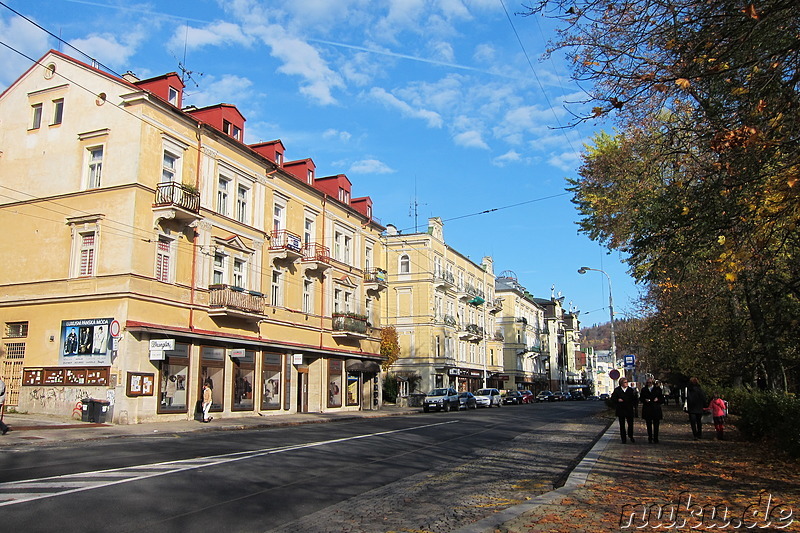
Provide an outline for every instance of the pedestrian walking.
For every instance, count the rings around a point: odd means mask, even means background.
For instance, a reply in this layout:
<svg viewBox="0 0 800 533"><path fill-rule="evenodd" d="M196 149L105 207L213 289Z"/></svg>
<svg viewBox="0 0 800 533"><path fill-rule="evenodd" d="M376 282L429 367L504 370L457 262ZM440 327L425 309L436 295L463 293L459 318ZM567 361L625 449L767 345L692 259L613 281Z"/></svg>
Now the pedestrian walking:
<svg viewBox="0 0 800 533"><path fill-rule="evenodd" d="M707 397L699 383L699 381L696 377L692 377L686 391L686 399L684 405L684 409L688 414L691 428L694 440L698 440L702 439L702 417L707 407L708 403Z"/></svg>
<svg viewBox="0 0 800 533"><path fill-rule="evenodd" d="M660 422L663 417L662 406L665 402L665 396L660 386L656 384L653 378L648 378L640 394L640 399L642 403L642 416L646 423L649 443L659 443L659 430Z"/></svg>
<svg viewBox="0 0 800 533"><path fill-rule="evenodd" d="M615 407L615 411L619 421L621 440L624 445L628 438L631 443L635 443L633 432L633 422L638 402L638 395L635 389L629 386L627 378L623 377L619 379L619 386L614 389L611 396L611 401Z"/></svg>
<svg viewBox="0 0 800 533"><path fill-rule="evenodd" d="M6 387L5 383L0 376L0 432L3 436L10 430L9 426L3 422L4 410L4 405L6 398Z"/></svg>
<svg viewBox="0 0 800 533"><path fill-rule="evenodd" d="M212 388L210 380L206 380L203 387L202 394L202 404L203 422L209 422L214 418L209 416L209 412L212 404Z"/></svg>
<svg viewBox="0 0 800 533"><path fill-rule="evenodd" d="M727 415L727 403L721 398L719 394L715 392L712 396L712 399L709 405L713 419L713 423L716 431L717 440L724 440L724 431L725 419Z"/></svg>

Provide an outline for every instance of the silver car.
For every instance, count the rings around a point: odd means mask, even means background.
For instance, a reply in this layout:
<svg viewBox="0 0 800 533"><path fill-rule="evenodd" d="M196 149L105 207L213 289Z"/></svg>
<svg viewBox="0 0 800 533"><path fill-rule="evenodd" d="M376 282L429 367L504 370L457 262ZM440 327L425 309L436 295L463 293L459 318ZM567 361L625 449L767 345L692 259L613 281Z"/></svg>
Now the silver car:
<svg viewBox="0 0 800 533"><path fill-rule="evenodd" d="M502 407L502 397L500 391L495 388L486 388L484 389L480 389L474 393L478 407Z"/></svg>
<svg viewBox="0 0 800 533"><path fill-rule="evenodd" d="M452 388L437 388L429 392L426 396L423 402L423 411L428 412L431 410L443 411L447 412L451 410L459 410L460 402L458 392Z"/></svg>

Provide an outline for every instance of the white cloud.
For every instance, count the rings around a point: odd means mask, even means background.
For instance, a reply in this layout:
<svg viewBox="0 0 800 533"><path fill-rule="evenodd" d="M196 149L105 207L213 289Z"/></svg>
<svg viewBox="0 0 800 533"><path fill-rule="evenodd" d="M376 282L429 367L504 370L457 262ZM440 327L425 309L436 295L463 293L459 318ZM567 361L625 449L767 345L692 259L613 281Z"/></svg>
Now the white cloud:
<svg viewBox="0 0 800 533"><path fill-rule="evenodd" d="M147 36L146 32L140 28L132 29L128 32L116 34L112 33L97 33L91 34L87 37L71 40L70 44L84 53L109 67L120 68L127 68L131 57L135 55Z"/></svg>
<svg viewBox="0 0 800 533"><path fill-rule="evenodd" d="M207 75L200 80L200 89L196 92L187 89L185 99L185 103L201 107L222 103L230 103L243 105L254 98L253 93L251 89L253 85L252 81L246 78L234 75L224 75L219 78ZM240 112L246 116L246 113L239 108Z"/></svg>
<svg viewBox="0 0 800 533"><path fill-rule="evenodd" d="M522 155L514 150L510 150L504 154L493 159L492 162L493 166L504 167L508 165L508 164L520 162L523 160Z"/></svg>
<svg viewBox="0 0 800 533"><path fill-rule="evenodd" d="M369 94L378 101L383 103L388 106L399 110L404 115L408 117L421 119L426 121L429 127L436 128L442 127L443 123L442 117L436 112L420 108L415 108L381 88L376 87L371 90Z"/></svg>
<svg viewBox="0 0 800 533"><path fill-rule="evenodd" d="M430 48L432 49L433 55L436 59L443 61L450 62L454 62L455 58L455 54L453 48L451 44L445 41L438 40L430 43Z"/></svg>
<svg viewBox="0 0 800 533"><path fill-rule="evenodd" d="M49 49L47 35L19 17L14 16L7 20L0 18L0 34L5 42L9 43L18 51L34 59L38 59ZM19 54L5 47L0 47L0 92L32 66L31 61Z"/></svg>
<svg viewBox="0 0 800 533"><path fill-rule="evenodd" d="M175 33L168 43L168 48L174 50L183 50L184 45L189 49L194 49L206 46L214 46L233 45L248 46L252 43L252 39L249 35L245 34L239 25L228 22L220 22L218 21L201 28L190 28L180 27L175 29Z"/></svg>
<svg viewBox="0 0 800 533"><path fill-rule="evenodd" d="M359 161L355 161L349 168L348 173L357 174L387 174L397 172L381 161L376 159L364 159Z"/></svg>
<svg viewBox="0 0 800 533"><path fill-rule="evenodd" d="M547 160L549 164L564 171L574 171L579 166L581 158L580 157L580 152L570 151L552 155Z"/></svg>
<svg viewBox="0 0 800 533"><path fill-rule="evenodd" d="M489 149L489 147L482 138L481 133L475 130L465 131L454 136L454 142L458 145L469 148Z"/></svg>
<svg viewBox="0 0 800 533"><path fill-rule="evenodd" d="M338 140L344 142L348 142L352 136L349 132L336 130L337 129L330 128L323 132L322 137L327 140Z"/></svg>
<svg viewBox="0 0 800 533"><path fill-rule="evenodd" d="M475 47L473 54L473 60L481 64L491 64L495 60L496 54L496 50L492 45L488 44L480 44Z"/></svg>

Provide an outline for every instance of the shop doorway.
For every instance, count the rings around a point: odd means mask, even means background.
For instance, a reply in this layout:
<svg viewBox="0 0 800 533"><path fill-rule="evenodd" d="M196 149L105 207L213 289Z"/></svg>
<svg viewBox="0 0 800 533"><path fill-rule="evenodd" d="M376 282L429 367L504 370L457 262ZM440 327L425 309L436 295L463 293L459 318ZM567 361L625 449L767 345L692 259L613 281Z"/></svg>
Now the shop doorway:
<svg viewBox="0 0 800 533"><path fill-rule="evenodd" d="M307 369L298 369L297 380L297 400L296 409L298 413L308 413L308 373Z"/></svg>

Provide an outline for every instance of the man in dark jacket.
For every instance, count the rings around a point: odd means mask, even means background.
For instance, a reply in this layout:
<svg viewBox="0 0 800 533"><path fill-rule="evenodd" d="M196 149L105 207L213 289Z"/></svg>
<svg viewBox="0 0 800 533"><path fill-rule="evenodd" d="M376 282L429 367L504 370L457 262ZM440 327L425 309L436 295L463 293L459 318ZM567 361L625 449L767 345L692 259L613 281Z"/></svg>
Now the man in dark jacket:
<svg viewBox="0 0 800 533"><path fill-rule="evenodd" d="M699 383L699 381L696 377L692 377L686 392L686 400L685 409L688 413L694 440L698 440L702 439L702 417L708 405L708 400L705 393Z"/></svg>
<svg viewBox="0 0 800 533"><path fill-rule="evenodd" d="M661 387L656 384L653 378L647 378L645 386L640 393L640 397L642 404L642 416L645 420L648 434L648 442L654 443L658 443L660 421L663 417L662 406L665 402L665 398Z"/></svg>
<svg viewBox="0 0 800 533"><path fill-rule="evenodd" d="M633 387L629 387L627 378L623 377L619 379L619 386L615 388L610 399L615 408L616 414L619 420L621 440L624 445L629 437L631 444L635 442L633 434L633 423L635 412L638 402L638 395L636 391Z"/></svg>

